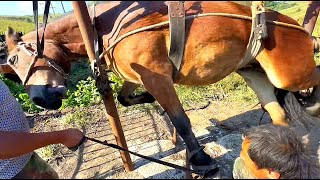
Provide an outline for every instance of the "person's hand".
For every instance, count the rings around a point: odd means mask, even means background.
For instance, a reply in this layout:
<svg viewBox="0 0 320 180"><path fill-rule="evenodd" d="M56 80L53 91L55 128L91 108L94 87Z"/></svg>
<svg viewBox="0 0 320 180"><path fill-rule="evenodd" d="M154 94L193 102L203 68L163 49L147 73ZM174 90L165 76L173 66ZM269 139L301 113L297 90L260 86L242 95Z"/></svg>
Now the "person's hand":
<svg viewBox="0 0 320 180"><path fill-rule="evenodd" d="M70 128L69 129L63 130L63 137L62 144L69 148L71 148L79 145L80 141L84 138L84 134L80 131L78 129Z"/></svg>

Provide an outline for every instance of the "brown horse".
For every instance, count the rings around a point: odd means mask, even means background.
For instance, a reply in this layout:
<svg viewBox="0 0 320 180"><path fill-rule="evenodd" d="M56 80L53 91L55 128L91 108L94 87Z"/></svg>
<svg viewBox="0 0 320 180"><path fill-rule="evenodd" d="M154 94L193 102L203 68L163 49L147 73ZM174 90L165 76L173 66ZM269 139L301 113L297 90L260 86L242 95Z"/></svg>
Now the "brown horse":
<svg viewBox="0 0 320 180"><path fill-rule="evenodd" d="M104 56L105 62L115 74L125 79L124 90L120 94L124 101L129 99L128 96L138 85L142 85L150 93L149 100L155 98L168 114L177 131L186 143L187 149L191 152L190 161L194 168L205 166L213 167L216 162L206 154L200 146L192 131L190 122L182 107L174 88L174 84L195 85L205 85L215 83L235 71L241 75L255 92L262 106L269 112L274 124L287 125L285 112L278 102L274 92L274 87L294 92L319 85L320 74L314 62L313 45L311 37L308 33L300 29L277 25L273 23L267 23L269 37L264 42L264 48L255 59L245 65L241 60L246 50L251 30L251 20L238 18L215 16L207 16L187 19L186 24L186 43L183 61L177 79L172 79L173 67L167 56L170 42L168 26L140 32L125 38L116 45L110 54ZM74 13L65 17L48 24L45 35L45 41L44 58L37 59L34 67L30 68L35 56L34 52L35 32L30 33L19 39L11 28L7 33L7 41L9 53L8 63L26 84L26 89L35 103L47 108L59 108L65 92L65 73L70 71L70 62L80 57L88 57ZM138 28L166 21L168 19L167 12L167 7L164 2L156 1L154 2L111 2L96 6L97 16L96 25L100 42L100 49L106 48L120 36ZM240 15L250 17L252 12L249 7L230 2L193 2L185 1L186 15L192 15L216 12ZM295 25L299 25L296 21L289 17L273 11L266 11L267 20L283 22ZM318 97L317 88L313 97ZM53 62L57 63L51 67L49 62ZM312 99L316 104L320 101ZM245 67L239 69L240 65ZM44 30L40 29L39 34Z"/></svg>

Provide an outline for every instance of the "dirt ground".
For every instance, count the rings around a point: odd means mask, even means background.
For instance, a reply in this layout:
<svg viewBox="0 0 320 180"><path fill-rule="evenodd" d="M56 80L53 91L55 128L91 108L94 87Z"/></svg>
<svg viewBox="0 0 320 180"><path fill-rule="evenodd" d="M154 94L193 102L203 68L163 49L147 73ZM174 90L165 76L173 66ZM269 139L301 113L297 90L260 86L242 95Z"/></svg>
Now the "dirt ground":
<svg viewBox="0 0 320 180"><path fill-rule="evenodd" d="M193 131L200 143L206 147L205 150L218 160L221 178L232 178L232 165L234 160L239 154L241 146L241 132L247 128L258 125L260 119L263 113L259 105L253 108L239 103L230 103L223 101L210 100L209 105L203 108L198 108L186 111L192 123ZM187 177L184 172L153 163L135 156L131 155L135 170L131 172L126 172L123 167L119 151L87 140L77 151L73 152L62 146L58 146L58 152L54 156L47 160L63 179L75 178L122 179L140 179L144 178L153 179L182 179ZM120 118L129 149L132 151L169 162L184 166L186 162L185 151L185 147L181 139L175 147L172 142L172 137L173 127L165 113L161 114L161 109L155 110L146 108L125 113L120 113ZM85 108L96 120L86 126L82 130L86 136L99 139L103 141L106 140L110 143L115 143L115 139L112 133L109 123L104 114L104 106L100 105ZM57 111L47 111L29 116L29 120L32 127L32 132L60 130L71 126L63 124L60 119L73 111L69 112ZM260 123L264 124L271 122L267 112Z"/></svg>

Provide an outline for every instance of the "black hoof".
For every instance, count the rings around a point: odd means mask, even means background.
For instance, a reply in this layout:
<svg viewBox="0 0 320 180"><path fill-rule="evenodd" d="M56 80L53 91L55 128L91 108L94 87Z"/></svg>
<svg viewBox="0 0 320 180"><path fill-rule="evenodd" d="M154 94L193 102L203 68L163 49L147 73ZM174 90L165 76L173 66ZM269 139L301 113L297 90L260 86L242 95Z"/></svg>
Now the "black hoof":
<svg viewBox="0 0 320 180"><path fill-rule="evenodd" d="M203 151L204 147L201 147L196 150L192 151L194 152L189 153L190 157L189 160L190 164L190 168L195 171L192 175L194 177L192 178L198 179L213 178L217 177L219 170L216 160L212 158Z"/></svg>
<svg viewBox="0 0 320 180"><path fill-rule="evenodd" d="M194 179L221 179L220 174L219 168L214 168L216 169L212 169L202 174L192 173L191 175L193 180Z"/></svg>

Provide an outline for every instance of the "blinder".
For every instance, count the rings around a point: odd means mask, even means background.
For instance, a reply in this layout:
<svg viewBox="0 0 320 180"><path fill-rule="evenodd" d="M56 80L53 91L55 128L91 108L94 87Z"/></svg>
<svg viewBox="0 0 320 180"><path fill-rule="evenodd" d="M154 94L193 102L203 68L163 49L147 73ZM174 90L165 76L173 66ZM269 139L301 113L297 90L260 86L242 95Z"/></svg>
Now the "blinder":
<svg viewBox="0 0 320 180"><path fill-rule="evenodd" d="M18 55L15 55L10 58L8 60L9 65L16 65L16 64L18 60Z"/></svg>

